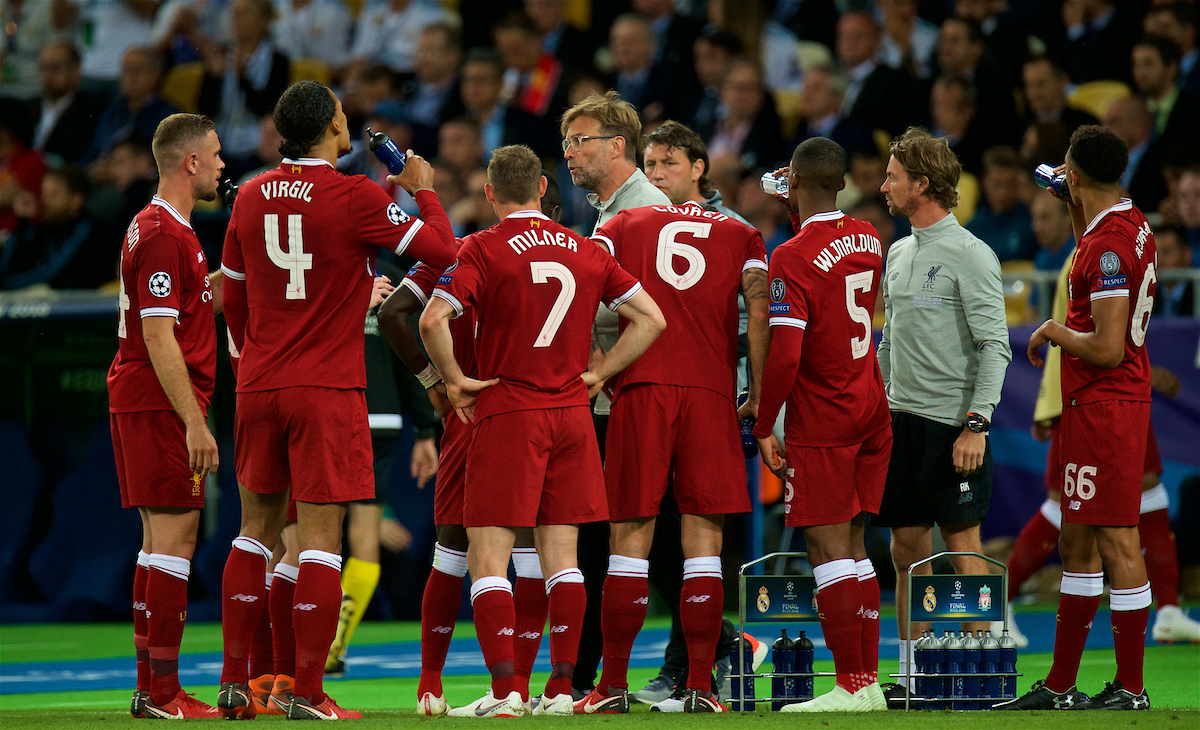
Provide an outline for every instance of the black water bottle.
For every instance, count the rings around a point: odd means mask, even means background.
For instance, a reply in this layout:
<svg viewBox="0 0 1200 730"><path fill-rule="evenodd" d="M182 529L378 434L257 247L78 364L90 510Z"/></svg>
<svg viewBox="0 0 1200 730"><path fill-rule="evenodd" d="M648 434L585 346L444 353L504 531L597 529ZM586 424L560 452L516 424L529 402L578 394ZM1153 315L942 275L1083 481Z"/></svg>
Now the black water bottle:
<svg viewBox="0 0 1200 730"><path fill-rule="evenodd" d="M1000 679L996 674L999 670L999 659L1000 649L999 644L989 631L983 637L981 641L981 658L980 669L983 676L981 684L981 697L986 699L981 705L981 709L990 709L996 700L1000 698Z"/></svg>
<svg viewBox="0 0 1200 730"><path fill-rule="evenodd" d="M963 710L979 710L980 706L978 699L981 695L980 679L981 649L979 638L974 636L968 631L962 641L963 645L963 672L969 676L964 677L963 688L964 695L967 699L963 704Z"/></svg>
<svg viewBox="0 0 1200 730"><path fill-rule="evenodd" d="M389 136L382 132L374 132L368 125L365 130L369 138L368 147L372 152L387 168L391 174L397 175L403 172L406 158L405 153L399 149Z"/></svg>
<svg viewBox="0 0 1200 730"><path fill-rule="evenodd" d="M1000 677L1000 699L1011 699L1016 697L1016 678L1011 675L1016 673L1017 649L1015 641L1010 637L1007 628L998 641L999 647L999 670L1002 675L1009 675Z"/></svg>
<svg viewBox="0 0 1200 730"><path fill-rule="evenodd" d="M772 647L772 653L773 673L777 675L782 674L793 674L796 670L796 643L788 637L786 630L781 630L781 637L775 640ZM796 677L773 676L771 682L772 710L776 711L795 700L797 686Z"/></svg>
<svg viewBox="0 0 1200 730"><path fill-rule="evenodd" d="M746 459L753 459L759 454L759 448L753 433L756 421L752 418L739 418L739 423L744 455ZM737 396L737 406L740 408L748 399L748 391L744 390Z"/></svg>
<svg viewBox="0 0 1200 730"><path fill-rule="evenodd" d="M814 661L814 646L812 641L807 638L804 631L800 631L798 637L795 641L796 672L802 674L812 674ZM814 698L814 677L797 677L796 696L797 701L806 701Z"/></svg>
<svg viewBox="0 0 1200 730"><path fill-rule="evenodd" d="M730 709L734 711L754 711L755 707L754 668L754 651L752 646L741 637L737 637L730 654L731 670L734 675L742 675L731 682L731 688Z"/></svg>

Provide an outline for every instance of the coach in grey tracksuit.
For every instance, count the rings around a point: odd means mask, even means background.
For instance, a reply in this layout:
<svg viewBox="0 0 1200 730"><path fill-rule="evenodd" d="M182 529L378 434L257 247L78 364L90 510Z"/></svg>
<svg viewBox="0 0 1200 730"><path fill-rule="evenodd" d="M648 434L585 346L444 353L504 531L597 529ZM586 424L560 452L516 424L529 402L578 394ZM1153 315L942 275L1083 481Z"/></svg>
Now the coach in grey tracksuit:
<svg viewBox="0 0 1200 730"><path fill-rule="evenodd" d="M893 447L882 506L874 524L893 528L892 553L897 575L897 612L901 642L901 675L912 657L907 632L908 595L907 572L911 565L931 555L931 528L938 523L950 551L981 552L979 525L989 506L992 486L992 462L987 437L991 416L1000 398L1005 370L1011 359L999 262L991 248L964 229L950 212L957 203L956 185L962 168L945 141L913 128L893 142L883 189L892 214L910 218L914 232L891 246L882 282L886 319L878 355L892 413ZM952 560L959 575L988 573L984 560L960 555ZM965 630L986 629L985 623L964 623ZM912 624L918 633L929 625ZM916 572L929 573L928 563Z"/></svg>

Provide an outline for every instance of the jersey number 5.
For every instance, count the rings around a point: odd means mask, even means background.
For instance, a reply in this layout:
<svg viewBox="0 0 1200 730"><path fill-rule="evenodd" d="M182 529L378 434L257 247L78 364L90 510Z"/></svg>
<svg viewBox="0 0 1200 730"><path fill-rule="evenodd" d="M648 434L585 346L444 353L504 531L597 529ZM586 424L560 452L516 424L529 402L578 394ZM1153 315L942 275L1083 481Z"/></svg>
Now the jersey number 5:
<svg viewBox="0 0 1200 730"><path fill-rule="evenodd" d="M676 236L682 233L690 233L696 238L708 238L712 227L712 223L689 221L674 221L664 226L659 234L656 261L656 270L662 280L678 290L683 291L690 288L700 281L706 270L706 262L701 251L693 246L675 241ZM677 256L687 261L687 269L681 274L674 272L673 259Z"/></svg>
<svg viewBox="0 0 1200 730"><path fill-rule="evenodd" d="M562 323L576 294L576 281L570 270L560 262L530 262L533 283L538 284L548 283L552 278L561 281L562 287L546 320L537 337L533 346L537 348L549 347Z"/></svg>
<svg viewBox="0 0 1200 730"><path fill-rule="evenodd" d="M264 232L267 255L274 265L289 272L290 278L285 293L286 300L306 300L305 272L313 267L313 255L303 251L302 216L299 214L287 214L288 238L288 252L283 251L280 242L278 214L273 213L264 215Z"/></svg>
<svg viewBox="0 0 1200 730"><path fill-rule="evenodd" d="M852 321L859 323L865 329L862 337L852 338L850 342L853 359L859 359L863 357L869 352L871 340L871 317L869 312L857 303L856 296L857 292L870 292L873 280L874 272L870 271L864 271L846 276L846 304L848 313Z"/></svg>

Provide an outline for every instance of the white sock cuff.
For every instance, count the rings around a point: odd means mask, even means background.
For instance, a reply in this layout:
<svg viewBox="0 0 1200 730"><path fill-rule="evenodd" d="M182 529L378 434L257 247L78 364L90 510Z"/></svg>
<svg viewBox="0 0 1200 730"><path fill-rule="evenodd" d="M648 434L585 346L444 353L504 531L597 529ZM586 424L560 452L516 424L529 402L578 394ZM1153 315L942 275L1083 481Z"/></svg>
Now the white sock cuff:
<svg viewBox="0 0 1200 730"><path fill-rule="evenodd" d="M1054 525L1055 528L1061 530L1062 516L1060 503L1047 498L1042 504L1040 508L1041 513L1047 521Z"/></svg>
<svg viewBox="0 0 1200 730"><path fill-rule="evenodd" d="M560 584L576 583L581 584L585 583L583 573L577 568L571 568L557 572L545 581L546 594L549 595L552 589L556 586Z"/></svg>
<svg viewBox="0 0 1200 730"><path fill-rule="evenodd" d="M859 581L864 581L876 577L876 574L870 559L864 559L855 562L855 569Z"/></svg>
<svg viewBox="0 0 1200 730"><path fill-rule="evenodd" d="M523 548L514 548L511 557L517 578L529 579L544 579L539 558L535 548L527 547Z"/></svg>
<svg viewBox="0 0 1200 730"><path fill-rule="evenodd" d="M1103 573L1075 573L1064 571L1060 586L1060 593L1085 597L1096 597L1103 594Z"/></svg>
<svg viewBox="0 0 1200 730"><path fill-rule="evenodd" d="M145 552L146 551L139 550L137 560L137 564L139 567L148 569L150 564L149 562L150 554Z"/></svg>
<svg viewBox="0 0 1200 730"><path fill-rule="evenodd" d="M1169 500L1167 492L1164 485L1160 482L1157 486L1142 493L1141 499L1140 514L1144 514L1155 511L1169 509Z"/></svg>
<svg viewBox="0 0 1200 730"><path fill-rule="evenodd" d="M1129 589L1109 589L1109 605L1111 611L1134 611L1149 607L1152 602L1152 593L1150 583L1146 582L1143 586Z"/></svg>
<svg viewBox="0 0 1200 730"><path fill-rule="evenodd" d="M268 570L265 574L265 589L270 590L273 581L274 573Z"/></svg>
<svg viewBox="0 0 1200 730"><path fill-rule="evenodd" d="M190 560L180 557L163 554L152 554L148 556L148 568L155 569L173 576L178 579L186 581L189 577L190 573Z"/></svg>
<svg viewBox="0 0 1200 730"><path fill-rule="evenodd" d="M607 574L621 577L648 578L649 559L641 559L615 554L611 554L609 561Z"/></svg>
<svg viewBox="0 0 1200 730"><path fill-rule="evenodd" d="M481 578L473 582L471 586L470 596L472 604L482 594L494 591L503 591L512 594L512 585L505 577L491 576Z"/></svg>
<svg viewBox="0 0 1200 730"><path fill-rule="evenodd" d="M342 559L340 555L325 551L310 549L301 552L299 556L299 562L301 566L306 563L316 563L334 569L340 573L342 568Z"/></svg>
<svg viewBox="0 0 1200 730"><path fill-rule="evenodd" d="M705 577L714 577L718 579L722 579L722 570L719 556L708 556L685 559L683 565L683 576L684 580Z"/></svg>
<svg viewBox="0 0 1200 730"><path fill-rule="evenodd" d="M857 581L858 575L855 561L849 558L830 561L813 567L813 573L818 591L841 581L853 578Z"/></svg>
<svg viewBox="0 0 1200 730"><path fill-rule="evenodd" d="M293 584L297 583L299 569L295 566L280 562L276 567L274 573L276 577L287 581Z"/></svg>
<svg viewBox="0 0 1200 730"><path fill-rule="evenodd" d="M272 558L272 551L260 542L249 537L239 536L232 541L232 547L253 554L260 554L268 561Z"/></svg>
<svg viewBox="0 0 1200 730"><path fill-rule="evenodd" d="M439 543L435 543L433 562L433 568L447 575L462 578L468 573L467 552L447 548Z"/></svg>

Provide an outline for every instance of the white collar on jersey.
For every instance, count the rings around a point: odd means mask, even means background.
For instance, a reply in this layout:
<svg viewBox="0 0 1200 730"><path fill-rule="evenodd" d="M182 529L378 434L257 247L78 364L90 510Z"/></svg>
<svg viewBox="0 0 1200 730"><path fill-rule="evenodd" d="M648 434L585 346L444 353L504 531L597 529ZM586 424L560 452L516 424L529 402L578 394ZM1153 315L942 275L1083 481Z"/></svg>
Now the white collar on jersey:
<svg viewBox="0 0 1200 730"><path fill-rule="evenodd" d="M323 165L331 167L335 167L328 161L320 158L302 158L294 159L284 157L280 164L288 164L306 166L318 166Z"/></svg>
<svg viewBox="0 0 1200 730"><path fill-rule="evenodd" d="M157 205L166 209L176 220L189 229L193 229L188 221L168 202L164 199L156 195L152 197L151 203Z"/></svg>
<svg viewBox="0 0 1200 730"><path fill-rule="evenodd" d="M1110 212L1122 211L1131 209L1133 201L1129 198L1122 198L1120 202L1100 212L1089 224L1085 230L1085 236L1090 233L1099 222Z"/></svg>
<svg viewBox="0 0 1200 730"><path fill-rule="evenodd" d="M546 220L551 220L551 219L539 211L531 210L519 210L509 214L506 218L538 218Z"/></svg>
<svg viewBox="0 0 1200 730"><path fill-rule="evenodd" d="M842 218L845 214L839 210L833 210L816 214L803 221L800 227L802 229L810 223L815 222L830 221Z"/></svg>

